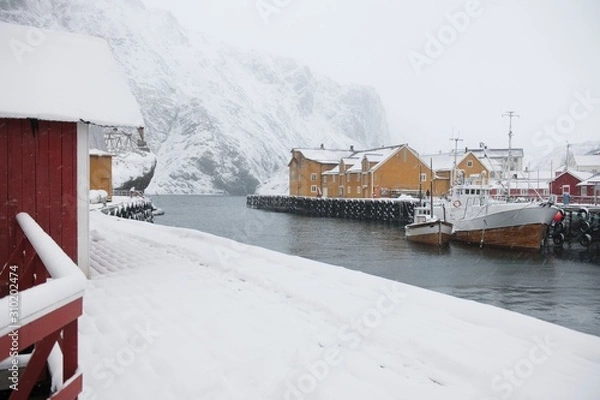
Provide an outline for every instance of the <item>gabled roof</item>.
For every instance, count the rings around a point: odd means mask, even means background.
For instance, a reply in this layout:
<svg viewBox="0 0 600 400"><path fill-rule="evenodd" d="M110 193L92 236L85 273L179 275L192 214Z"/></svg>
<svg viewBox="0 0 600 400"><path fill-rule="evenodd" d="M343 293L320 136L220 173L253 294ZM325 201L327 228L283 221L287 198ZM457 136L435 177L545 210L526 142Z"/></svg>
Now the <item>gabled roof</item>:
<svg viewBox="0 0 600 400"><path fill-rule="evenodd" d="M374 171L380 167L380 166L384 165L386 161L403 148L407 148L410 151L420 160L419 155L411 148L406 144L401 144L401 145L385 147L377 150L386 151L382 155L381 160L368 171Z"/></svg>
<svg viewBox="0 0 600 400"><path fill-rule="evenodd" d="M554 178L553 181L555 181L561 177L566 174L569 174L577 179L581 181L584 181L592 177L595 174L588 172L577 171L571 170L570 169L563 172Z"/></svg>
<svg viewBox="0 0 600 400"><path fill-rule="evenodd" d="M139 106L117 64L106 41L99 38L0 22L0 65L0 117L15 118L33 118L58 121L88 121L97 125L143 127L144 123Z"/></svg>
<svg viewBox="0 0 600 400"><path fill-rule="evenodd" d="M341 150L319 149L299 148L295 148L291 151L297 151L303 154L303 156L307 159L318 162L324 164L335 164L339 163L342 158L350 156L354 152L349 150Z"/></svg>
<svg viewBox="0 0 600 400"><path fill-rule="evenodd" d="M352 166L347 172L353 173L362 172L362 161L365 157L369 163L376 163L369 171L376 168L381 162L385 160L398 149L402 147L401 145L397 146L385 147L378 149L374 149L357 152L352 155L353 159L355 157L361 161Z"/></svg>

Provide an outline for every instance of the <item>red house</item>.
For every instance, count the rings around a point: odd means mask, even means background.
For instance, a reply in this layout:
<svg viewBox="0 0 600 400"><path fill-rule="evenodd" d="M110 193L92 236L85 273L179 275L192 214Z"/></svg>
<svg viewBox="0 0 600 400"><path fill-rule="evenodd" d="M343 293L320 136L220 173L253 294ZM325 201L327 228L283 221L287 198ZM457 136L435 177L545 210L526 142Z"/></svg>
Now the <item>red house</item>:
<svg viewBox="0 0 600 400"><path fill-rule="evenodd" d="M0 117L0 266L0 306L5 312L0 317L0 362L10 355L12 366L20 360L12 355L32 346L35 350L28 362L21 361L24 372L20 374L18 391L13 388L12 398L25 398L44 369L51 349L57 343L63 354L63 388L53 398L75 398L81 390L82 376L77 371L77 318L82 312L82 297L89 266L89 162L88 133L90 125L143 127L144 123L138 104L131 92L112 54L107 42L102 39L62 32L56 32L0 22ZM23 302L9 319L7 311L16 300ZM20 333L18 342L11 335L16 331ZM19 297L13 296L13 286L17 292ZM18 344L14 353L11 347Z"/></svg>
<svg viewBox="0 0 600 400"><path fill-rule="evenodd" d="M0 87L2 91L0 98L0 262L4 263L16 245L18 234L14 217L19 212L28 212L87 275L88 261L89 164L88 131L89 125L143 127L144 123L138 105L113 57L107 42L102 39L62 32L54 32L31 27L0 23L0 37L8 38L0 43Z"/></svg>
<svg viewBox="0 0 600 400"><path fill-rule="evenodd" d="M579 183L591 177L594 174L587 172L582 172L578 171L566 170L555 177L549 184L550 193L557 196L559 202L563 202L563 194L568 193L572 202L581 202L582 200L581 186L578 186Z"/></svg>

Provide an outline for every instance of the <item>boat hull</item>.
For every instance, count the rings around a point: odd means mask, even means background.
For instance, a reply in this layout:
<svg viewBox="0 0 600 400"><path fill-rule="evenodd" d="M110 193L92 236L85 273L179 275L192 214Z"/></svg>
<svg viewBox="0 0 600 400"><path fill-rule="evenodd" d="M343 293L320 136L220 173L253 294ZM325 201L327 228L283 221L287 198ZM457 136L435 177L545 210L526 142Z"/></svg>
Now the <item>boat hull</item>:
<svg viewBox="0 0 600 400"><path fill-rule="evenodd" d="M471 244L475 244L499 247L532 250L538 250L545 235L547 228L546 224L541 223L535 224L497 228L461 231L456 231L454 236L457 241Z"/></svg>
<svg viewBox="0 0 600 400"><path fill-rule="evenodd" d="M516 205L508 206L499 205L482 211L479 216L454 222L454 234L456 239L463 242L502 247L536 250L540 248L542 240L545 235L548 226L558 210L553 207L536 205L531 204L520 207Z"/></svg>
<svg viewBox="0 0 600 400"><path fill-rule="evenodd" d="M440 246L448 243L452 238L452 225L449 223L437 220L439 221L433 221L409 224L405 227L406 235L406 239L412 242L430 245L435 245Z"/></svg>

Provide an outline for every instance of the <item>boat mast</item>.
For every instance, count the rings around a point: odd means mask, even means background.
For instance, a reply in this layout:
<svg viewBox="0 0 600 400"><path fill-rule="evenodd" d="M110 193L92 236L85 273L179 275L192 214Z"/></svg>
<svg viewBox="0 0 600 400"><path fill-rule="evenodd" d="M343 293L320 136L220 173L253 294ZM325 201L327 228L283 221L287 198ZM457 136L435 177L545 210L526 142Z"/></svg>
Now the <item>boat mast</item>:
<svg viewBox="0 0 600 400"><path fill-rule="evenodd" d="M432 219L434 215L433 198L433 182L434 176L432 164L432 158L430 158L430 214Z"/></svg>
<svg viewBox="0 0 600 400"><path fill-rule="evenodd" d="M451 172L451 186L454 186L456 182L456 178L457 158L457 152L458 142L464 140L459 138L460 132L461 131L459 131L456 137L453 137L448 140L453 141L455 142L454 157L454 166Z"/></svg>
<svg viewBox="0 0 600 400"><path fill-rule="evenodd" d="M512 151L511 144L513 132L512 134L512 121L513 117L519 118L520 116L514 112L516 111L508 111L501 116L503 117L509 117L509 134L508 132L509 142L508 152L507 169L508 174L507 187L508 192L507 195L507 200L511 199L510 198L510 193L511 177Z"/></svg>

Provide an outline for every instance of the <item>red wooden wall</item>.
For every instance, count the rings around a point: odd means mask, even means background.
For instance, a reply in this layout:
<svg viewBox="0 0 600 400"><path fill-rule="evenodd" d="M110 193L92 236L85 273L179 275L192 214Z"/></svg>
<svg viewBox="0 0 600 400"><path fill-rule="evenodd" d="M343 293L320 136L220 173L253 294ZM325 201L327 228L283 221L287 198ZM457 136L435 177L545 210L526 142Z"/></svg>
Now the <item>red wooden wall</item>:
<svg viewBox="0 0 600 400"><path fill-rule="evenodd" d="M579 184L581 180L577 178L567 172L556 178L552 183L552 193L557 195L562 196L563 185L570 185L570 193L571 197L576 196L581 196L581 187L575 185Z"/></svg>
<svg viewBox="0 0 600 400"><path fill-rule="evenodd" d="M77 137L77 125L73 122L59 122L0 118L0 266L6 262L22 234L16 223L15 215L22 211L29 213L38 223L75 262L77 262L77 153L76 149Z"/></svg>

